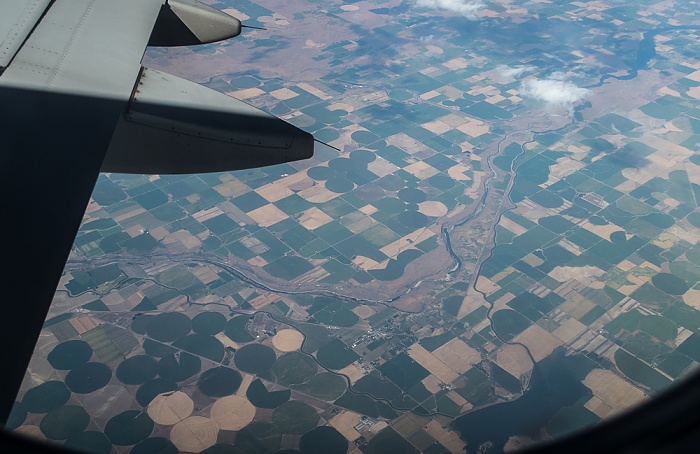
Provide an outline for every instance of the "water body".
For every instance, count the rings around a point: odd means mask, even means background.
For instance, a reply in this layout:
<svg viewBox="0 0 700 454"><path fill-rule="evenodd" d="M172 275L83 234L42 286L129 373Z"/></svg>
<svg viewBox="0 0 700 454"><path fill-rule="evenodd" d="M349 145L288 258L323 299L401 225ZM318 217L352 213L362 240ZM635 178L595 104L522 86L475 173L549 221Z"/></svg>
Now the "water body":
<svg viewBox="0 0 700 454"><path fill-rule="evenodd" d="M541 431L560 409L573 405L581 399L591 397L591 391L581 382L590 371L595 367L595 363L589 358L583 355L564 356L565 350L561 347L544 360L535 365L530 382L530 388L519 398L511 402L501 403L468 413L456 419L451 426L459 431L462 437L468 444L468 452L475 452L478 447L488 442L493 446L487 452L501 452L510 436L529 436L535 439L541 439Z"/></svg>
<svg viewBox="0 0 700 454"><path fill-rule="evenodd" d="M636 58L628 63L630 70L628 74L622 76L618 76L607 74L602 76L599 82L586 88L593 88L601 86L609 78L613 78L619 80L630 80L638 76L638 71L646 68L650 60L657 55L656 51L655 36L668 31L691 30L700 30L700 26L694 25L686 25L682 26L672 26L664 27L643 33L643 38L639 44L639 48L637 52Z"/></svg>
<svg viewBox="0 0 700 454"><path fill-rule="evenodd" d="M529 389L519 398L510 402L502 403L468 413L456 419L452 424L468 444L468 450L473 453L481 446L490 445L488 452L500 452L511 436L529 436L536 440L542 438L542 431L559 411L591 396L591 391L580 382L596 366L592 359L582 355L564 356L564 350L560 349L536 365L533 370ZM638 70L643 70L656 55L655 36L668 31L689 30L700 30L700 25L664 27L644 33L634 60L627 63L631 70L624 76L605 75L594 85L586 88L592 88L600 86L610 77L620 80L630 80L638 76ZM449 233L444 231L450 253L455 256L449 245ZM457 264L461 264L457 257Z"/></svg>

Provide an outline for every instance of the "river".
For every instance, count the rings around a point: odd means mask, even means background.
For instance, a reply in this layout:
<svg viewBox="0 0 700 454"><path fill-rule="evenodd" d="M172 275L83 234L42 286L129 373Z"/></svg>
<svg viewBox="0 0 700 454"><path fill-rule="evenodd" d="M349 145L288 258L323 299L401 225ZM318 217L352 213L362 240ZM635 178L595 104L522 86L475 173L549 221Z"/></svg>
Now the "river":
<svg viewBox="0 0 700 454"><path fill-rule="evenodd" d="M501 452L509 438L515 436L529 437L535 440L543 440L543 430L561 409L572 405L581 399L591 395L591 391L581 382L596 363L582 355L565 356L563 347L534 366L528 389L518 398L512 401L489 406L466 414L456 419L452 425L467 443L469 452L475 452L480 446L484 452ZM609 77L621 80L630 80L636 77L656 55L655 36L664 32L682 30L698 30L700 26L669 26L645 32L642 39L635 59L628 63L630 70L625 76L603 75L597 83L586 88L600 87ZM450 247L448 231L444 231L450 253L455 256ZM574 427L581 421L572 421L570 427ZM517 178L517 173L513 170L513 179ZM487 194L484 194L483 203Z"/></svg>

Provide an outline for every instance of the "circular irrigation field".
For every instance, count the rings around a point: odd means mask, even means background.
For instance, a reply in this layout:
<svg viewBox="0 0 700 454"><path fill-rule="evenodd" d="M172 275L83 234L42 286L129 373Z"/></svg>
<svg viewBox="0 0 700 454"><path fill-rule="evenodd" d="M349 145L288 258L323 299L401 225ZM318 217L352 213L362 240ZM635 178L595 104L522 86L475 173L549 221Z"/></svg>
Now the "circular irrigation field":
<svg viewBox="0 0 700 454"><path fill-rule="evenodd" d="M348 441L335 428L328 426L321 426L314 429L302 436L300 442L300 451L304 454L346 454L348 447Z"/></svg>
<svg viewBox="0 0 700 454"><path fill-rule="evenodd" d="M234 394L238 389L242 381L242 377L239 372L223 366L210 369L201 374L197 386L202 393L211 397L222 397Z"/></svg>
<svg viewBox="0 0 700 454"><path fill-rule="evenodd" d="M192 330L196 333L204 335L214 335L224 330L227 322L226 318L223 314L216 312L201 312L192 319Z"/></svg>
<svg viewBox="0 0 700 454"><path fill-rule="evenodd" d="M33 413L47 413L64 405L69 400L71 393L64 383L59 381L48 381L28 390L23 397L22 402L26 411Z"/></svg>
<svg viewBox="0 0 700 454"><path fill-rule="evenodd" d="M74 405L67 405L52 411L45 415L40 424L40 429L48 439L64 440L83 432L90 422L90 417L82 407Z"/></svg>
<svg viewBox="0 0 700 454"><path fill-rule="evenodd" d="M240 396L233 395L219 398L211 408L210 415L212 419L216 422L221 429L228 430L237 431L248 425L253 419L255 415L256 409L246 398Z"/></svg>
<svg viewBox="0 0 700 454"><path fill-rule="evenodd" d="M170 433L170 438L174 445L181 451L194 452L199 452L214 445L217 440L219 430L219 426L211 419L200 416L191 416L176 424L172 429Z"/></svg>
<svg viewBox="0 0 700 454"><path fill-rule="evenodd" d="M108 384L112 377L111 369L103 363L92 362L88 362L73 369L66 375L65 382L68 388L75 393L80 394L88 394L97 390Z"/></svg>
<svg viewBox="0 0 700 454"><path fill-rule="evenodd" d="M318 367L314 360L299 352L292 352L284 355L277 359L271 368L272 374L276 382L284 386L304 383L308 381L316 374Z"/></svg>
<svg viewBox="0 0 700 454"><path fill-rule="evenodd" d="M175 392L170 392L157 395L149 404L147 412L149 416L155 423L163 425L173 425L188 417L193 413L194 407L194 403L188 395L180 391Z"/></svg>
<svg viewBox="0 0 700 454"><path fill-rule="evenodd" d="M122 361L117 368L115 374L117 378L123 383L129 385L133 385L142 384L156 376L158 372L156 360L149 356L145 355L137 355Z"/></svg>
<svg viewBox="0 0 700 454"><path fill-rule="evenodd" d="M180 312L165 312L154 316L148 320L146 328L146 333L150 337L161 342L171 342L186 336L190 331L192 326L192 322L188 316Z"/></svg>
<svg viewBox="0 0 700 454"><path fill-rule="evenodd" d="M164 357L158 362L157 369L160 377L174 382L184 381L200 372L201 368L201 361L199 357L186 352L182 352L177 356L173 354Z"/></svg>
<svg viewBox="0 0 700 454"><path fill-rule="evenodd" d="M248 373L259 375L269 370L272 366L276 359L275 351L266 346L259 344L250 344L243 347L236 352L234 358L234 362L237 368Z"/></svg>
<svg viewBox="0 0 700 454"><path fill-rule="evenodd" d="M307 432L316 427L319 420L319 416L316 409L305 403L300 401L288 401L276 409L272 416L272 422L283 433L287 434L302 435Z"/></svg>
<svg viewBox="0 0 700 454"><path fill-rule="evenodd" d="M47 359L53 368L59 370L70 370L75 368L88 362L92 356L93 351L87 342L79 340L70 340L59 344L48 354Z"/></svg>
<svg viewBox="0 0 700 454"><path fill-rule="evenodd" d="M273 346L278 350L282 352L290 352L300 349L304 339L303 334L293 329L284 329L279 331L278 331L272 339Z"/></svg>
<svg viewBox="0 0 700 454"><path fill-rule="evenodd" d="M146 439L152 432L154 427L154 423L147 413L136 410L128 410L117 415L110 419L105 426L104 433L114 445L127 446L136 444Z"/></svg>

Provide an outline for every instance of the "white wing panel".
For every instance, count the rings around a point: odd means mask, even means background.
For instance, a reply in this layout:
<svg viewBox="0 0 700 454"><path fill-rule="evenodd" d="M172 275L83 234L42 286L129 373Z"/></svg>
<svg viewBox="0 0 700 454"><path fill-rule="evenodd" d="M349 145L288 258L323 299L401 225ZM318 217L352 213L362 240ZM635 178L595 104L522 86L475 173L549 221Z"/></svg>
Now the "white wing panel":
<svg viewBox="0 0 700 454"><path fill-rule="evenodd" d="M0 4L0 71L8 66L12 59L39 19L48 6L51 0L3 0Z"/></svg>
<svg viewBox="0 0 700 454"><path fill-rule="evenodd" d="M97 95L127 100L139 71L141 59L163 0L66 0L55 2L0 78L0 83L10 86L53 90L75 94Z"/></svg>

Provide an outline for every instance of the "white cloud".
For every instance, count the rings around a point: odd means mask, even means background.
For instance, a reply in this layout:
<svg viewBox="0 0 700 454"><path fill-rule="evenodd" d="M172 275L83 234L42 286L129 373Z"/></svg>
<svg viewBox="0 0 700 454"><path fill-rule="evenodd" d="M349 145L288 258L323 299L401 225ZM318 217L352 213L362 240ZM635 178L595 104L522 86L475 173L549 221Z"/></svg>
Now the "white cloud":
<svg viewBox="0 0 700 454"><path fill-rule="evenodd" d="M567 79L566 72L556 71L550 74L547 79L552 80L564 81Z"/></svg>
<svg viewBox="0 0 700 454"><path fill-rule="evenodd" d="M520 86L520 93L525 96L542 101L554 106L567 108L571 110L575 104L582 100L592 92L587 89L579 87L573 83L562 78L560 73L558 73L547 79L530 79L522 82Z"/></svg>
<svg viewBox="0 0 700 454"><path fill-rule="evenodd" d="M510 67L505 65L501 65L496 68L496 71L503 77L510 77L517 78L525 74L531 73L537 69L536 67L528 65L529 66L520 65L522 66Z"/></svg>
<svg viewBox="0 0 700 454"><path fill-rule="evenodd" d="M416 4L420 7L423 7L433 9L441 9L455 12L469 19L474 19L477 12L487 6L480 0L416 0Z"/></svg>

